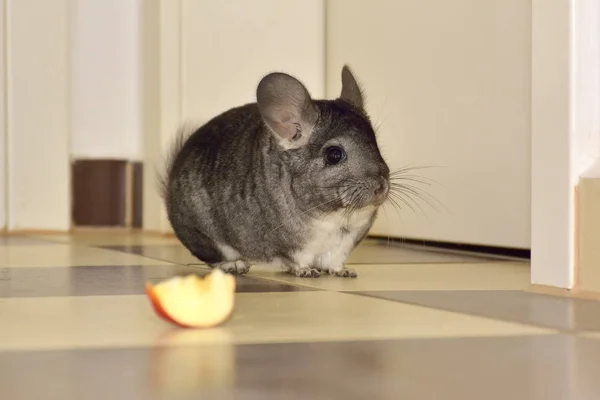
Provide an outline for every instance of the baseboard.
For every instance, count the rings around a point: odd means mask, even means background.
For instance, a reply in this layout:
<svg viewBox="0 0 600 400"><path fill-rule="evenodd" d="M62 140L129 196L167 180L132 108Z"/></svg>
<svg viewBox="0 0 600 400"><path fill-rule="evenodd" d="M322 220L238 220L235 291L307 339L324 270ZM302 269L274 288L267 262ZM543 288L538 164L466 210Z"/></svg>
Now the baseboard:
<svg viewBox="0 0 600 400"><path fill-rule="evenodd" d="M59 230L37 229L17 229L13 230L4 230L0 236L8 236L12 237L17 236L35 236L56 235L64 235L69 234L70 231L66 230Z"/></svg>
<svg viewBox="0 0 600 400"><path fill-rule="evenodd" d="M87 227L102 228L120 227L125 228L142 228L142 192L143 164L139 162L119 159L75 159L72 163L72 223L75 228Z"/></svg>
<svg viewBox="0 0 600 400"><path fill-rule="evenodd" d="M474 253L490 255L501 257L505 257L513 259L530 259L531 250L527 249L523 249L503 247L482 245L459 243L440 241L415 239L411 238L389 237L377 235L368 235L369 238L377 240L383 240L404 245L411 245L420 247L440 249L451 251L455 251L463 253Z"/></svg>
<svg viewBox="0 0 600 400"><path fill-rule="evenodd" d="M531 293L539 294L558 297L587 300L592 300L596 301L600 300L600 293L595 291L591 291L581 290L576 288L572 289L568 289L542 285L529 285L531 286L526 290Z"/></svg>
<svg viewBox="0 0 600 400"><path fill-rule="evenodd" d="M585 293L589 295L595 293L600 299L600 176L594 175L585 175L580 178L577 190L576 237L576 290Z"/></svg>

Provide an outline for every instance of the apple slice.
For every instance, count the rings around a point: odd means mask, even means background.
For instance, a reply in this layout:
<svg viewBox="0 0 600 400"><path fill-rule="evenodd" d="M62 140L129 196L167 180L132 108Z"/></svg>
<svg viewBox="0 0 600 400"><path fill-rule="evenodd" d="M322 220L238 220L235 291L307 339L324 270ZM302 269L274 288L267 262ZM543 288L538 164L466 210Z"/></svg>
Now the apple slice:
<svg viewBox="0 0 600 400"><path fill-rule="evenodd" d="M194 328L209 328L223 323L233 312L236 283L234 276L225 273L218 269L214 270L203 278L193 274L184 277L180 276L173 277L155 285L146 282L146 292L157 314L168 321L183 327Z"/></svg>

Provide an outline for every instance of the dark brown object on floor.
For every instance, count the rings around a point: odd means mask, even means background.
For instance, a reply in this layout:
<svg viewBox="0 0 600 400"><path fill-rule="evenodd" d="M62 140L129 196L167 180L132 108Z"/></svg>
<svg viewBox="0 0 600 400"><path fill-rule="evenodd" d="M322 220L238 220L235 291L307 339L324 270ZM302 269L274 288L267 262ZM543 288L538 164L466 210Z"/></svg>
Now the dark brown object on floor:
<svg viewBox="0 0 600 400"><path fill-rule="evenodd" d="M73 203L72 214L74 226L126 226L127 192L127 161L121 160L76 160L72 166Z"/></svg>
<svg viewBox="0 0 600 400"><path fill-rule="evenodd" d="M132 211L132 227L137 228L142 228L143 210L143 162L133 162L132 165L133 171L132 194L132 205L131 203Z"/></svg>

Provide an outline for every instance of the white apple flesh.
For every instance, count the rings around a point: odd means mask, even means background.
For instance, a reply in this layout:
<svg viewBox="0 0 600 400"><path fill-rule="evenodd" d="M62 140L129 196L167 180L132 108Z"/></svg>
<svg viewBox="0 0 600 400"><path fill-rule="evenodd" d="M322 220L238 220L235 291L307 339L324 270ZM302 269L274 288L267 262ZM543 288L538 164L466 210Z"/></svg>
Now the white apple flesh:
<svg viewBox="0 0 600 400"><path fill-rule="evenodd" d="M157 314L166 320L183 327L194 328L210 328L221 324L231 316L234 307L236 283L235 277L216 268L203 278L193 274L183 277L173 277L155 285L146 283L146 292Z"/></svg>

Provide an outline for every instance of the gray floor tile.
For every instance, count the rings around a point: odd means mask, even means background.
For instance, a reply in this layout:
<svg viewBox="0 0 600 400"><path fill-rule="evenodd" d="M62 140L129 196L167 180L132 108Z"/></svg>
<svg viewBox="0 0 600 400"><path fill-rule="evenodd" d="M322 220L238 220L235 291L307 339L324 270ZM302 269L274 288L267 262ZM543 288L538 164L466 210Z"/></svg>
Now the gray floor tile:
<svg viewBox="0 0 600 400"><path fill-rule="evenodd" d="M524 337L430 340L415 340L245 345L214 344L201 346L31 352L0 352L0 398L25 400L50 399L70 400L139 399L380 399L456 400L475 399L498 400L594 400L600 391L600 382L596 377L600 364L600 341L570 336Z"/></svg>
<svg viewBox="0 0 600 400"><path fill-rule="evenodd" d="M567 331L600 331L600 302L588 300L564 298L537 294L524 291L457 291L383 291L355 292L363 295L463 313L556 329Z"/></svg>
<svg viewBox="0 0 600 400"><path fill-rule="evenodd" d="M0 268L0 298L21 297L76 296L107 295L124 295L143 294L145 290L145 283L149 281L157 283L172 276L194 273L203 276L209 272L208 268L177 265L151 266L112 266L57 267ZM279 282L243 277L237 277L237 292L279 292L312 290L310 288L293 286Z"/></svg>
<svg viewBox="0 0 600 400"><path fill-rule="evenodd" d="M170 244L166 245L109 245L97 246L104 249L105 249L140 255L145 257L163 261L189 265L199 265L204 263L191 255L189 251L179 244Z"/></svg>

